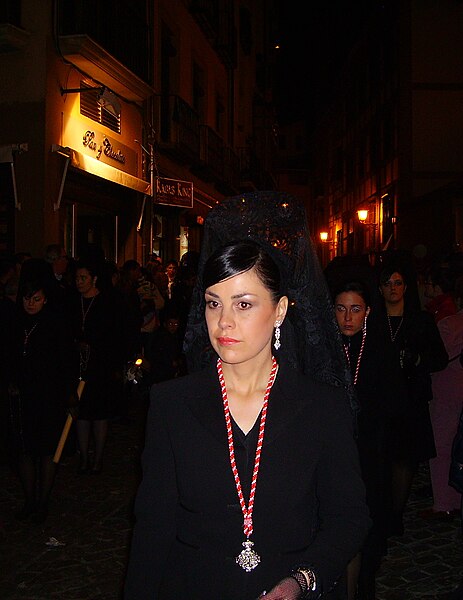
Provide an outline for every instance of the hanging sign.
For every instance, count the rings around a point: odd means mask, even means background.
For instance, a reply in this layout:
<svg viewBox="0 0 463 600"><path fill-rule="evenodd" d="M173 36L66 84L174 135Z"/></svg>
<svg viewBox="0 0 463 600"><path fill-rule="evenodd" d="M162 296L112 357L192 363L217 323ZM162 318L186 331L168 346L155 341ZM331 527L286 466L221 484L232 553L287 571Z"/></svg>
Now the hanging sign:
<svg viewBox="0 0 463 600"><path fill-rule="evenodd" d="M154 203L159 204L175 206L185 208L193 208L193 184L192 182L160 177L155 177L155 186Z"/></svg>

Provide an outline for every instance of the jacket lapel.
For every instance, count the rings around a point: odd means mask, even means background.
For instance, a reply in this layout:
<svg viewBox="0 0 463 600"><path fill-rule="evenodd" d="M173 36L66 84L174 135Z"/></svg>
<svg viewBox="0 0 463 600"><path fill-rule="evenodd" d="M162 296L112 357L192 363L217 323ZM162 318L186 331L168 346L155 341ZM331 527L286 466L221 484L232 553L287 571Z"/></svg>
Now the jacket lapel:
<svg viewBox="0 0 463 600"><path fill-rule="evenodd" d="M216 368L215 362L198 373L198 380L193 390L189 391L185 400L192 414L201 424L205 428L222 444L227 445L227 435L222 402L221 391Z"/></svg>
<svg viewBox="0 0 463 600"><path fill-rule="evenodd" d="M264 442L264 446L273 442L295 420L307 404L307 400L308 392L301 387L298 373L284 364L280 365L278 374L270 394L267 421Z"/></svg>

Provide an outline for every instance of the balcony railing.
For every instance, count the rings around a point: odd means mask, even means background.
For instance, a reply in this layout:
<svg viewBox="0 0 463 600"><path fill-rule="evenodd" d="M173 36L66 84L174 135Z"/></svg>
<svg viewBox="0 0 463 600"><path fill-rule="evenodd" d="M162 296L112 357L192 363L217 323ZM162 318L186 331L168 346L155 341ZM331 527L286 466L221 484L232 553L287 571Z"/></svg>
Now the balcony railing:
<svg viewBox="0 0 463 600"><path fill-rule="evenodd" d="M155 123L155 128L159 136L158 143L159 147L164 153L169 154L181 162L191 164L198 164L200 160L200 127L199 116L190 105L179 96L175 95L160 95L154 97Z"/></svg>
<svg viewBox="0 0 463 600"><path fill-rule="evenodd" d="M157 144L160 152L187 166L197 176L206 182L213 183L219 192L227 195L259 189L276 189L276 183L271 173L267 172L251 147L239 148L237 153L232 147L228 146L220 135L210 127L200 122L197 112L179 95L154 95L154 128L158 135Z"/></svg>

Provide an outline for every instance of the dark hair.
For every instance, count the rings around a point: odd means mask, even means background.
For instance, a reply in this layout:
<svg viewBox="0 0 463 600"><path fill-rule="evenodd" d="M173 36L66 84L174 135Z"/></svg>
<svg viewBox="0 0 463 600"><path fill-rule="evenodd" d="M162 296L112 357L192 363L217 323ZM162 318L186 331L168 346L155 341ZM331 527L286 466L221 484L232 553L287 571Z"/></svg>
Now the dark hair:
<svg viewBox="0 0 463 600"><path fill-rule="evenodd" d="M400 274L404 280L404 283L407 284L407 278L405 273L403 269L398 265L389 265L382 270L379 277L379 281L380 285L384 285L390 278L396 272Z"/></svg>
<svg viewBox="0 0 463 600"><path fill-rule="evenodd" d="M40 258L31 258L24 262L21 268L18 290L18 299L25 297L29 297L39 290L43 290L45 296L52 301L56 299L56 283L51 264Z"/></svg>
<svg viewBox="0 0 463 600"><path fill-rule="evenodd" d="M342 283L333 289L332 296L333 302L335 302L338 295L348 292L353 292L357 294L362 298L365 303L366 307L371 307L370 293L366 285L362 281L356 280L350 280Z"/></svg>
<svg viewBox="0 0 463 600"><path fill-rule="evenodd" d="M49 296L47 288L41 280L37 279L29 279L31 280L24 281L21 286L20 295L18 292L18 297L24 298L28 299L38 292L43 291L45 297Z"/></svg>
<svg viewBox="0 0 463 600"><path fill-rule="evenodd" d="M280 272L275 262L264 250L260 245L253 241L244 241L232 242L217 249L206 262L204 269L203 283L205 289L215 284L238 274L246 272L254 268L258 276L262 283L270 293L274 302L278 302L282 295L280 287Z"/></svg>
<svg viewBox="0 0 463 600"><path fill-rule="evenodd" d="M85 258L81 258L76 262L74 271L77 272L78 269L86 269L92 277L98 277L101 273L101 265L97 262L91 259Z"/></svg>

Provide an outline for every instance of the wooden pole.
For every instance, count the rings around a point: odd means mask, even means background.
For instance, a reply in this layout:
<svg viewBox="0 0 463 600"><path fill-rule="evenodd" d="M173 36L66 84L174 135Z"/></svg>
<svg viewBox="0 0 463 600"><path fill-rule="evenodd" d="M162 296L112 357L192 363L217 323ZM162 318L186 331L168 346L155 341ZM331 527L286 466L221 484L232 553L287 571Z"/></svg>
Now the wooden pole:
<svg viewBox="0 0 463 600"><path fill-rule="evenodd" d="M74 419L72 415L68 414L65 424L62 431L61 435L53 460L54 463L59 463L63 449L67 439L72 423ZM77 395L79 400L80 400L85 384L85 380L80 380L77 390Z"/></svg>

